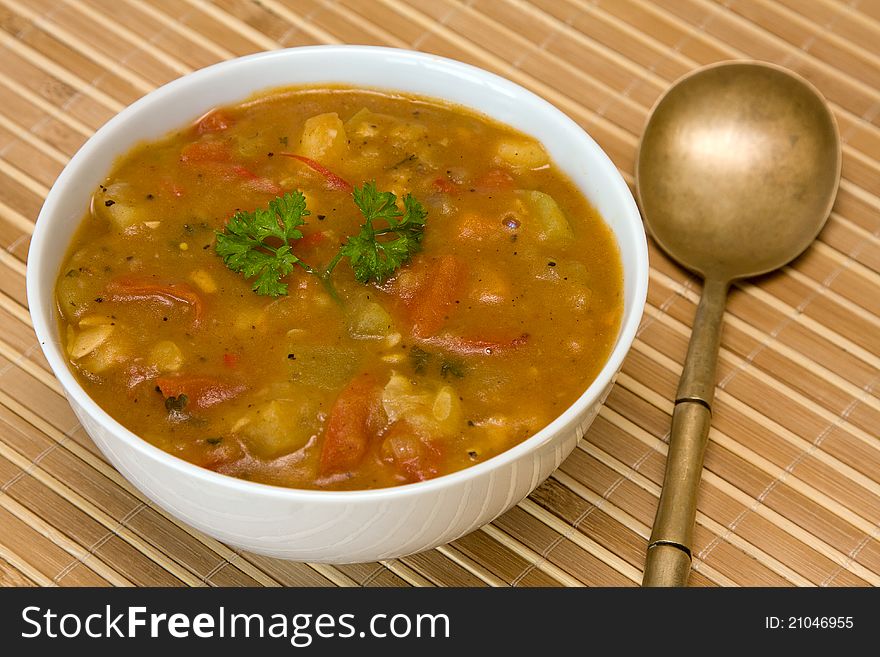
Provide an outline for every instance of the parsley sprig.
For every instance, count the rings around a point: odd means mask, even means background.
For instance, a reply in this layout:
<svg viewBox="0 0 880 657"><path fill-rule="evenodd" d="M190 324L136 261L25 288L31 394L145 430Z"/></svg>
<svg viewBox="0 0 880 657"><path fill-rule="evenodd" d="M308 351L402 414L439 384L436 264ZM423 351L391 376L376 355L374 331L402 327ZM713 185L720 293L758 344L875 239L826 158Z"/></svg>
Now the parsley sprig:
<svg viewBox="0 0 880 657"><path fill-rule="evenodd" d="M227 224L223 232L216 232L216 251L230 269L243 274L246 279L254 279L251 289L261 295L278 296L288 293L288 285L279 280L290 273L297 262L309 272L312 270L291 251L291 242L304 237L298 227L305 224L304 217L309 215L304 195L297 191L269 201L268 209L260 208L253 212L237 211ZM272 246L266 241L273 238L282 242L277 246Z"/></svg>
<svg viewBox="0 0 880 657"><path fill-rule="evenodd" d="M365 220L358 234L349 237L325 271L329 274L342 257L348 257L357 280L363 284L372 280L380 284L419 250L427 213L418 201L408 194L403 198L404 212L398 208L396 195L390 192L379 192L374 182L367 182L360 188L355 188L352 195ZM394 234L394 239L380 241L379 236ZM384 221L388 225L377 229L375 221Z"/></svg>
<svg viewBox="0 0 880 657"><path fill-rule="evenodd" d="M352 198L365 219L358 233L348 237L332 260L322 269L315 269L298 258L291 250L292 243L303 237L299 227L305 224L304 217L309 215L304 195L296 190L269 202L268 209L261 208L251 212L237 211L222 232L217 232L216 252L229 268L253 280L252 289L260 295L279 296L287 293L288 285L280 281L298 265L310 273L317 274L335 296L329 280L331 273L342 258L348 257L358 282L381 284L421 248L427 213L421 204L408 193L403 199L403 211L398 207L396 195L391 192L379 192L374 181L353 190Z"/></svg>

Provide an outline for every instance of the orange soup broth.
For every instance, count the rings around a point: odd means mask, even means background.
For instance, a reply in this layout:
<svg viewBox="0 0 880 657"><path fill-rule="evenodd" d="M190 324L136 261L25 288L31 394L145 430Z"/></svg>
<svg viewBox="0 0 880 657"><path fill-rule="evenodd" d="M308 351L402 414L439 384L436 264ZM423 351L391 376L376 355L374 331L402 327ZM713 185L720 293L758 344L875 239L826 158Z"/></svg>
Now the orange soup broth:
<svg viewBox="0 0 880 657"><path fill-rule="evenodd" d="M622 315L622 266L613 234L585 197L530 137L468 110L429 99L342 88L274 90L220 110L155 142L141 144L120 158L97 191L59 274L57 290L61 332L77 379L102 408L135 434L182 459L239 478L296 488L359 489L399 485L453 472L495 456L545 427L582 394L604 365L616 339ZM368 180L399 197L409 193L428 210L421 251L383 283L360 284L344 258L326 281L298 266L287 278L288 294L276 297L260 296L215 253L216 236L237 210L252 211L287 191L302 190L310 213L292 252L315 269L325 266L364 221L349 192L330 175L358 187Z"/></svg>

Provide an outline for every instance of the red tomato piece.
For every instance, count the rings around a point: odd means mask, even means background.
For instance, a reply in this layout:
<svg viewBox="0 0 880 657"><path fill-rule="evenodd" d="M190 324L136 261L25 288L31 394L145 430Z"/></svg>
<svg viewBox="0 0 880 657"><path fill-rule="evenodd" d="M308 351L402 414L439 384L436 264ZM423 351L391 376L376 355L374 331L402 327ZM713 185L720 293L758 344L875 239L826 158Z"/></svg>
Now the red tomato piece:
<svg viewBox="0 0 880 657"><path fill-rule="evenodd" d="M187 406L203 409L233 398L245 391L246 386L206 376L177 375L156 378L156 384L165 398L178 397L183 394L187 396Z"/></svg>
<svg viewBox="0 0 880 657"><path fill-rule="evenodd" d="M433 336L441 329L461 292L467 268L463 260L454 255L443 255L430 260L427 271L416 292L409 301L413 335L419 337Z"/></svg>
<svg viewBox="0 0 880 657"><path fill-rule="evenodd" d="M193 310L193 324L198 325L202 318L204 304L199 294L186 283L180 283L162 284L147 280L132 278L120 278L109 282L106 289L111 300L115 302L148 301L158 302L168 305L175 302L181 302L190 306Z"/></svg>
<svg viewBox="0 0 880 657"><path fill-rule="evenodd" d="M181 162L189 163L212 162L229 162L232 158L232 154L229 146L226 142L207 140L192 142L186 145L181 149L180 158Z"/></svg>
<svg viewBox="0 0 880 657"><path fill-rule="evenodd" d="M327 423L320 459L319 471L323 474L336 474L350 471L360 463L368 448L371 436L370 420L379 402L379 387L371 375L360 375L352 380L337 398L331 410Z"/></svg>
<svg viewBox="0 0 880 657"><path fill-rule="evenodd" d="M255 191L260 192L277 195L281 194L283 190L280 185L268 178L259 176L247 168L241 165L234 164L230 168L230 172L236 177L242 180L246 181L246 185Z"/></svg>
<svg viewBox="0 0 880 657"><path fill-rule="evenodd" d="M200 135L210 133L220 132L227 129L236 123L233 118L221 110L214 110L205 115L196 122L196 132Z"/></svg>
<svg viewBox="0 0 880 657"><path fill-rule="evenodd" d="M442 454L437 444L419 433L406 420L400 420L392 424L385 436L381 449L381 456L384 461L392 465L410 482L420 481L439 476Z"/></svg>

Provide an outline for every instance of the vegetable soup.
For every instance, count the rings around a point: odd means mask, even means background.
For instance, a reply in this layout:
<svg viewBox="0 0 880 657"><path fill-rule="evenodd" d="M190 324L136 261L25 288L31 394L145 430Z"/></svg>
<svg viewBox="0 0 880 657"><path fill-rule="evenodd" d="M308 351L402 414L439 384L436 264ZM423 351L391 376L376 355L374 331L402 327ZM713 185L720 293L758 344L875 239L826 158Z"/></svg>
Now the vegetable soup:
<svg viewBox="0 0 880 657"><path fill-rule="evenodd" d="M119 159L95 193L59 274L56 289L60 326L71 368L86 391L112 417L150 443L193 464L247 480L297 488L358 489L386 487L433 478L484 461L521 442L551 422L583 393L604 365L617 337L623 309L623 273L614 234L536 140L470 110L432 99L344 87L272 89L236 105L218 108L161 140L141 144Z"/></svg>

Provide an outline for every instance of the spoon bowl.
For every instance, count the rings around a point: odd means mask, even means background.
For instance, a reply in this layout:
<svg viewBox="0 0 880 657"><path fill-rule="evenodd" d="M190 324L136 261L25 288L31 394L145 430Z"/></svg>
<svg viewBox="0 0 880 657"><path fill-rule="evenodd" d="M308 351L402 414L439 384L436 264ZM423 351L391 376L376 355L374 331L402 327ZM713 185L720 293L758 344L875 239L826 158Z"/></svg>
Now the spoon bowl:
<svg viewBox="0 0 880 657"><path fill-rule="evenodd" d="M786 69L761 62L732 61L700 68L677 81L654 105L639 145L636 167L636 194L648 232L672 258L705 280L676 397L663 487L647 554L643 586L685 585L689 574L696 502L714 395L715 374L725 302L731 281L779 269L802 253L817 236L831 211L840 179L841 153L837 124L824 98L811 84Z"/></svg>
<svg viewBox="0 0 880 657"><path fill-rule="evenodd" d="M656 104L642 138L637 159L636 185L645 223L655 240L671 257L703 277L734 279L759 275L781 267L801 253L816 237L831 210L840 174L840 147L834 118L818 91L805 81L780 68L766 64L736 61L701 69L678 81Z"/></svg>

